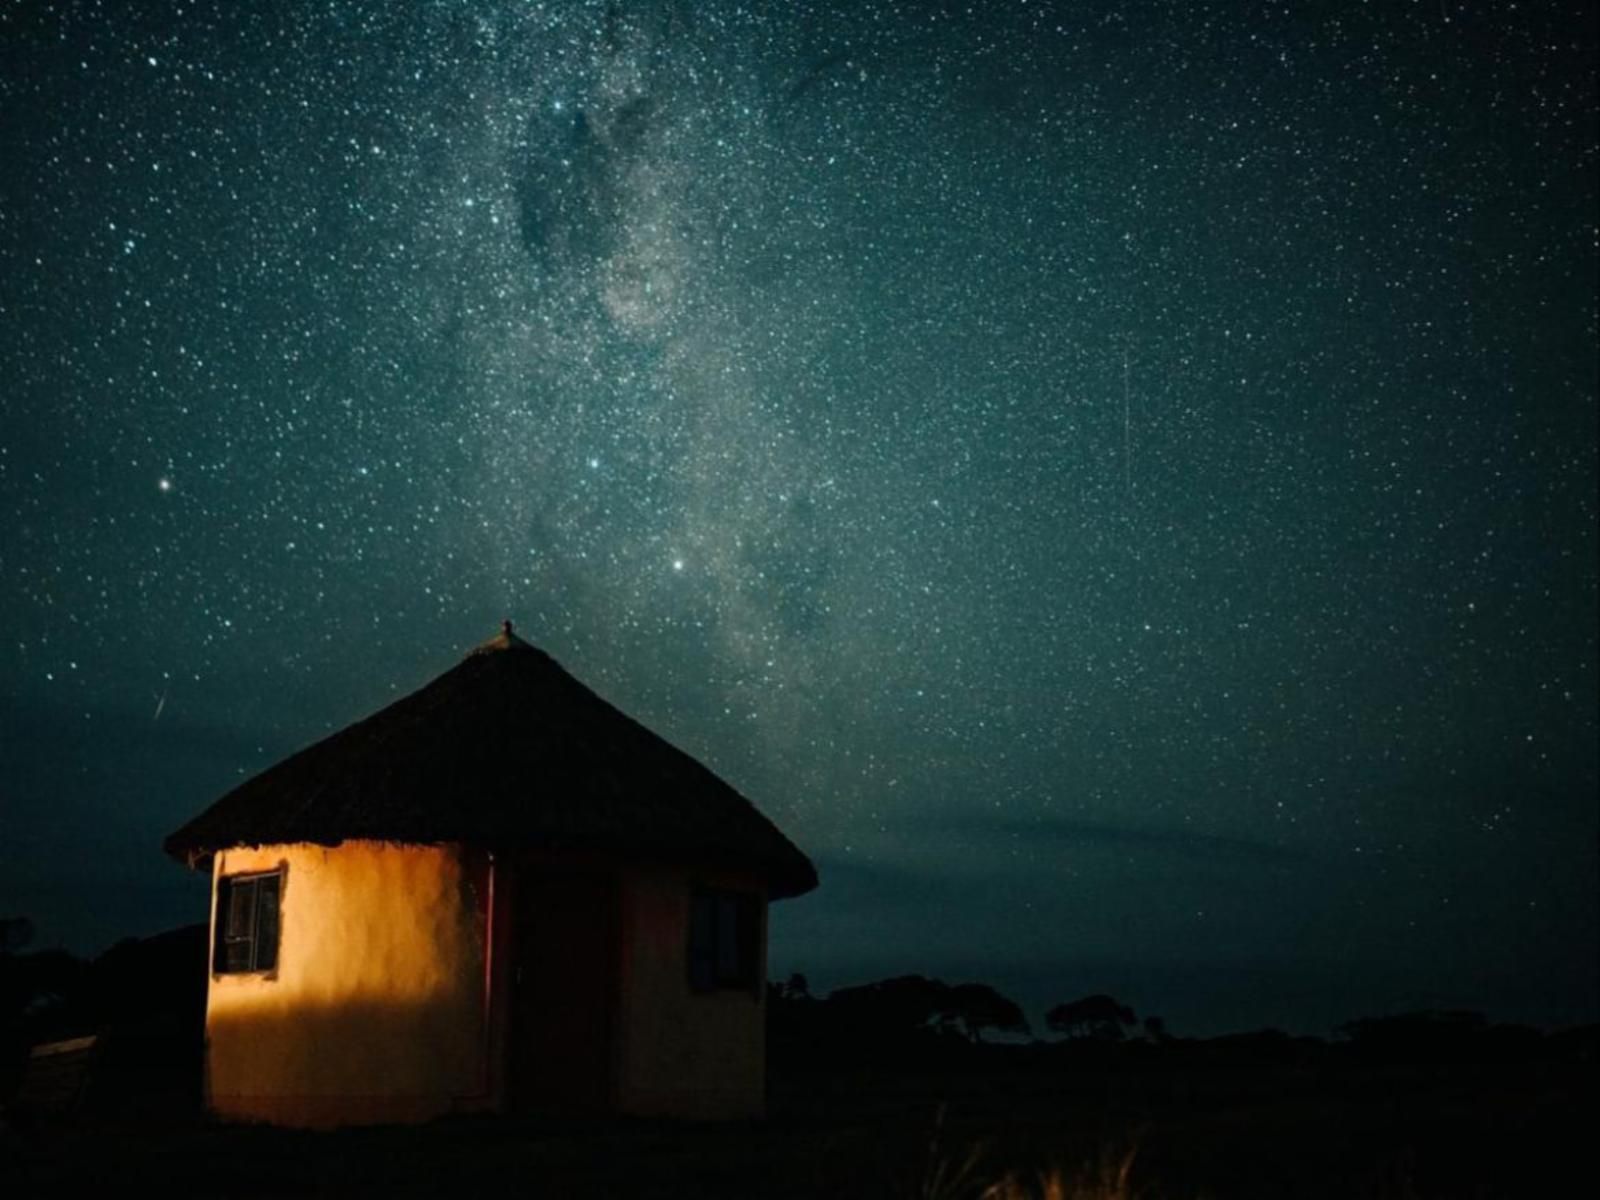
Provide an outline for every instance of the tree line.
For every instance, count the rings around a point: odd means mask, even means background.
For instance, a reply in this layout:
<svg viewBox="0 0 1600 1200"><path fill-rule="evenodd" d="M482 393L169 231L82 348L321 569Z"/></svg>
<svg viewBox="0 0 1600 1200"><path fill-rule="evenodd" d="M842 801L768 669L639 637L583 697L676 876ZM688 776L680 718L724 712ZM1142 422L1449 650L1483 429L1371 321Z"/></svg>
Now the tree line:
<svg viewBox="0 0 1600 1200"><path fill-rule="evenodd" d="M923 1066L933 1062L981 1062L996 1055L1068 1055L1188 1053L1275 1058L1340 1053L1390 1061L1598 1057L1595 1025L1549 1035L1529 1027L1491 1023L1480 1013L1447 1011L1408 1012L1350 1021L1334 1029L1332 1041L1264 1030L1201 1040L1172 1036L1160 1017L1138 1018L1132 1007L1102 992L1056 1003L1044 1014L1044 1030L1056 1040L1042 1042L1018 1003L989 984L903 975L814 995L803 974L766 985L768 1044L779 1069L843 1063ZM0 919L0 1104L16 1085L31 1046L91 1032L108 1033L114 1059L149 1076L160 1075L174 1100L197 1103L206 994L207 929L199 924L140 940L126 939L89 962L55 949L30 950L32 928L24 918Z"/></svg>
<svg viewBox="0 0 1600 1200"><path fill-rule="evenodd" d="M784 982L768 984L768 999L773 1022L781 1027L799 1025L828 1026L833 1033L869 1032L881 1036L958 1036L973 1044L983 1043L988 1035L1015 1039L1033 1036L1034 1031L1019 1004L988 984L973 982L951 984L915 973L835 990L824 997L814 997L805 976L797 973ZM1046 1029L1066 1040L1107 1043L1123 1041L1139 1024L1132 1008L1108 995L1094 994L1054 1005L1045 1015ZM1157 1016L1145 1020L1142 1031L1153 1041L1166 1039L1165 1023Z"/></svg>

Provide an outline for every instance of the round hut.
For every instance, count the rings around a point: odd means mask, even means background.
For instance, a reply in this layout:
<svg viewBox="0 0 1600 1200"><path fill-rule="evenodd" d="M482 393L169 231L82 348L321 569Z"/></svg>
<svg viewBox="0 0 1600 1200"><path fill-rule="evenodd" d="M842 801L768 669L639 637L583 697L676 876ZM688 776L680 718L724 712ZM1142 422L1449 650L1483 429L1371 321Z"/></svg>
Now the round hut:
<svg viewBox="0 0 1600 1200"><path fill-rule="evenodd" d="M165 840L167 852L213 877L205 1084L208 1107L225 1117L310 1126L420 1120L448 1112L515 1109L718 1117L757 1116L763 1106L766 916L769 901L805 894L818 883L813 864L752 804L708 769L599 697L506 626L428 685L244 781Z"/></svg>

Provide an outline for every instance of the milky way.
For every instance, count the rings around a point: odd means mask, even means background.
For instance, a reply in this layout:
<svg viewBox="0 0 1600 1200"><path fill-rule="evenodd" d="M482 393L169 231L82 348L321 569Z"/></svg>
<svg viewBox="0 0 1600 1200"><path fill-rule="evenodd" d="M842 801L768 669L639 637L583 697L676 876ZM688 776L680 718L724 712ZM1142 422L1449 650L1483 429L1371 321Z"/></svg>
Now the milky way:
<svg viewBox="0 0 1600 1200"><path fill-rule="evenodd" d="M586 682L726 775L820 860L822 891L775 913L773 966L839 982L904 968L1000 979L1034 1000L1109 989L1201 1028L1269 1021L1305 1027L1383 1007L1476 1006L1532 1021L1592 1018L1596 1002L1596 16L1575 3L1482 13L1444 6L1114 5L287 5L28 4L0 14L0 737L0 902L79 948L203 915L192 882L158 856L159 837L243 775L423 683L508 617Z"/></svg>

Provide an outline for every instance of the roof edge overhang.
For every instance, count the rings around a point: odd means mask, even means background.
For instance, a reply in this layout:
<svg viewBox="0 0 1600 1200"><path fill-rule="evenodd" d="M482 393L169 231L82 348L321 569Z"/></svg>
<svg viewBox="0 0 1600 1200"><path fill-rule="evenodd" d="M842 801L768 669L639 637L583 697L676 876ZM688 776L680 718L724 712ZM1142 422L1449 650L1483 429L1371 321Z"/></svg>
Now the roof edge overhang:
<svg viewBox="0 0 1600 1200"><path fill-rule="evenodd" d="M816 868L807 856L792 846L793 859L788 862L753 862L741 855L678 853L606 840L560 840L554 839L484 840L449 837L429 839L401 838L367 835L333 838L298 837L288 841L266 838L260 840L242 839L223 845L204 845L180 840L181 830L164 840L163 851L189 869L209 871L217 853L235 849L259 849L277 846L318 846L332 850L349 842L366 842L399 847L471 846L493 853L536 852L599 855L622 862L663 864L692 869L697 867L747 872L765 880L772 901L803 896L820 886Z"/></svg>

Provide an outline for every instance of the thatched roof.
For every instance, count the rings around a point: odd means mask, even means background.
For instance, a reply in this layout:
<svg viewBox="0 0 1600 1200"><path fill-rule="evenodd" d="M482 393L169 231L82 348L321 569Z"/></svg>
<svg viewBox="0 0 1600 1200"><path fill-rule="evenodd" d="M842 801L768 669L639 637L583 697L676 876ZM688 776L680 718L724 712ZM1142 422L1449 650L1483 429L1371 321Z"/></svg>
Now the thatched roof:
<svg viewBox="0 0 1600 1200"><path fill-rule="evenodd" d="M494 848L525 847L615 852L654 860L755 870L765 877L773 898L799 895L817 886L811 861L744 797L702 765L601 699L544 653L513 635L508 621L504 631L421 689L243 782L165 840L166 852L192 864L233 846L371 839L416 844L459 842Z"/></svg>

